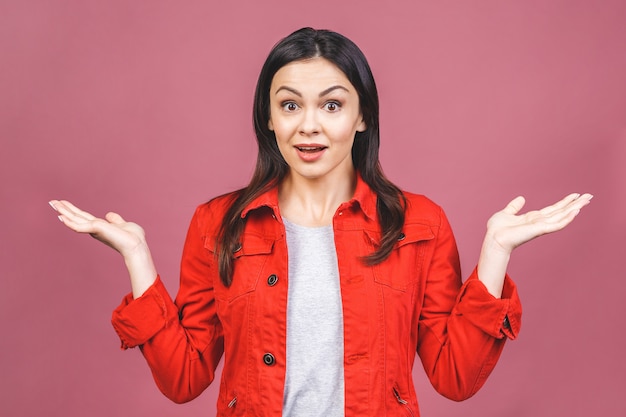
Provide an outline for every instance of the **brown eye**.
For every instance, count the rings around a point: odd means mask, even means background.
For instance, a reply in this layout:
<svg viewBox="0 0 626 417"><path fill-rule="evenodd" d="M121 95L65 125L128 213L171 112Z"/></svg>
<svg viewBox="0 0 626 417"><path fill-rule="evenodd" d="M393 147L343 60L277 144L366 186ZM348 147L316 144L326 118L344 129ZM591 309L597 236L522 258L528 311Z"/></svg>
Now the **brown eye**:
<svg viewBox="0 0 626 417"><path fill-rule="evenodd" d="M297 110L298 108L297 104L293 102L284 102L286 103L282 103L282 105L283 109L289 112L292 112Z"/></svg>
<svg viewBox="0 0 626 417"><path fill-rule="evenodd" d="M332 101L331 102L327 102L325 105L325 109L330 112L335 112L339 110L340 108L340 104L336 102Z"/></svg>

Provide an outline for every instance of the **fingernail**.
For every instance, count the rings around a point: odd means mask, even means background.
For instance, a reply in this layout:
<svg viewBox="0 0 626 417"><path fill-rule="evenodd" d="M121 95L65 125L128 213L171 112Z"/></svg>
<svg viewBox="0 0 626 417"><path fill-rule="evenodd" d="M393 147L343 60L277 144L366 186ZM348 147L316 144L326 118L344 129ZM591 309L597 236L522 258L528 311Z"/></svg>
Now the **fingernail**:
<svg viewBox="0 0 626 417"><path fill-rule="evenodd" d="M64 223L64 222L61 216L58 216L59 221L63 223Z"/></svg>
<svg viewBox="0 0 626 417"><path fill-rule="evenodd" d="M52 201L50 201L48 202L51 207L56 211L57 211L57 210Z"/></svg>

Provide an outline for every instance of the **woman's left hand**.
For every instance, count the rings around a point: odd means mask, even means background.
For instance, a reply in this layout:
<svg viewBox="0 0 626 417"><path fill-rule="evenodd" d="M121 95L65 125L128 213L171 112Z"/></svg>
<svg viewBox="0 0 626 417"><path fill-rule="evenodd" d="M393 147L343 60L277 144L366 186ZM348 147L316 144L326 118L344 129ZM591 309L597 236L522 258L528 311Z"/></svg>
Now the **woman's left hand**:
<svg viewBox="0 0 626 417"><path fill-rule="evenodd" d="M486 233L478 263L477 271L479 279L484 283L490 293L498 298L501 296L505 275L511 252L517 247L539 236L561 230L573 221L582 208L588 204L593 197L590 193L582 195L575 193L567 196L554 204L539 210L530 211L523 214L518 214L525 204L525 198L520 196L514 199L502 210L496 213L488 220Z"/></svg>
<svg viewBox="0 0 626 417"><path fill-rule="evenodd" d="M509 254L517 247L539 236L561 230L572 222L581 209L589 203L593 196L589 194L582 195L575 193L567 196L554 204L539 210L530 211L524 214L518 214L525 204L525 198L520 196L514 199L502 210L494 214L487 223L487 237L493 238L494 249L500 249Z"/></svg>

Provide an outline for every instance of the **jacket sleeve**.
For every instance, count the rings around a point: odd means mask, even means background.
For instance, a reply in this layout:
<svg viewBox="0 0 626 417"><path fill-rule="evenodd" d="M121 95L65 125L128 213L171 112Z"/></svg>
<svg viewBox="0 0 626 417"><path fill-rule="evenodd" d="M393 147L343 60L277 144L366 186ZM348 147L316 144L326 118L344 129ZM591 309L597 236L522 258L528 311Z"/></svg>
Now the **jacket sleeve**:
<svg viewBox="0 0 626 417"><path fill-rule="evenodd" d="M139 346L152 372L158 388L169 398L179 403L188 401L196 397L213 381L217 365L223 353L223 333L221 324L217 316L213 287L213 280L217 275L217 266L212 254L204 248L204 238L200 221L208 214L202 212L206 206L200 206L194 215L186 237L181 264L180 286L176 301L173 302L159 278L141 297L133 300L132 295L127 295L117 309L113 312L112 323L121 340L123 349Z"/></svg>
<svg viewBox="0 0 626 417"><path fill-rule="evenodd" d="M418 326L418 352L430 381L438 392L452 400L461 401L474 395L484 383L495 366L507 338L513 339L517 337L521 323L521 306L514 282L506 275L501 299L493 297L479 279L475 268L465 283L461 285L459 257L455 241L448 221L441 210L439 230L434 241L435 247L428 271L424 299Z"/></svg>

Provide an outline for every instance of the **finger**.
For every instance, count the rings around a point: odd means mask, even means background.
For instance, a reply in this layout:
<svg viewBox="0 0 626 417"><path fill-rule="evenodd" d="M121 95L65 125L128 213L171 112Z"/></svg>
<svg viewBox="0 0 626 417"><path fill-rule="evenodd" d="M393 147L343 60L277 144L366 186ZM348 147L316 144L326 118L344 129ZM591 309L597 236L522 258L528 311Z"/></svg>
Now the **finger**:
<svg viewBox="0 0 626 417"><path fill-rule="evenodd" d="M544 233L552 233L560 230L564 228L571 223L580 212L580 209L574 209L565 211L546 219L543 223Z"/></svg>
<svg viewBox="0 0 626 417"><path fill-rule="evenodd" d="M122 216L114 212L110 212L105 215L105 219L111 223L119 225L120 224L126 223L126 222L122 217Z"/></svg>
<svg viewBox="0 0 626 417"><path fill-rule="evenodd" d="M56 211L58 211L56 207L56 204L59 202L56 200L50 200L48 203L52 208L53 209Z"/></svg>
<svg viewBox="0 0 626 417"><path fill-rule="evenodd" d="M582 208L588 204L593 196L590 194L584 194L575 200L570 202L567 206L563 207L559 210L553 212L548 215L544 216L541 222L544 228L544 233L551 233L563 229L573 221L580 212Z"/></svg>
<svg viewBox="0 0 626 417"><path fill-rule="evenodd" d="M518 213L523 207L525 204L525 198L522 196L518 196L510 202L507 205L503 210L504 213L514 215Z"/></svg>
<svg viewBox="0 0 626 417"><path fill-rule="evenodd" d="M78 208L68 201L61 200L56 202L54 206L59 213L65 216L70 217L70 216L79 217L83 218L87 220L92 220L96 218L96 217L89 213Z"/></svg>
<svg viewBox="0 0 626 417"><path fill-rule="evenodd" d="M546 221L551 222L558 221L565 216L570 212L578 208L576 203L579 196L578 194L570 194L563 199L552 205L543 208L535 212L536 214L536 218L540 221Z"/></svg>
<svg viewBox="0 0 626 417"><path fill-rule="evenodd" d="M579 211L584 207L589 204L591 200L594 197L590 194L584 194L580 196L580 197L573 201L565 207L562 209L565 210L570 211L577 210Z"/></svg>
<svg viewBox="0 0 626 417"><path fill-rule="evenodd" d="M590 194L586 193L577 198L576 200L572 201L566 206L557 211L553 212L549 216L553 218L552 221L556 223L560 222L563 219L568 217L572 214L571 220L577 215L579 214L583 207L589 204L593 196Z"/></svg>
<svg viewBox="0 0 626 417"><path fill-rule="evenodd" d="M578 193L573 193L568 195L561 200L555 203L540 210L540 213L544 215L550 215L555 212L566 208L573 203L578 202L585 201L580 199L582 196Z"/></svg>
<svg viewBox="0 0 626 417"><path fill-rule="evenodd" d="M590 203L594 196L593 195L589 193L584 193L586 194L583 194L578 198L576 202L579 203L580 203L581 207L583 207Z"/></svg>
<svg viewBox="0 0 626 417"><path fill-rule="evenodd" d="M58 215L59 220L72 230L79 233L87 233L91 234L99 232L96 227L98 222L105 222L101 219L91 220L87 220L79 216L72 216Z"/></svg>

